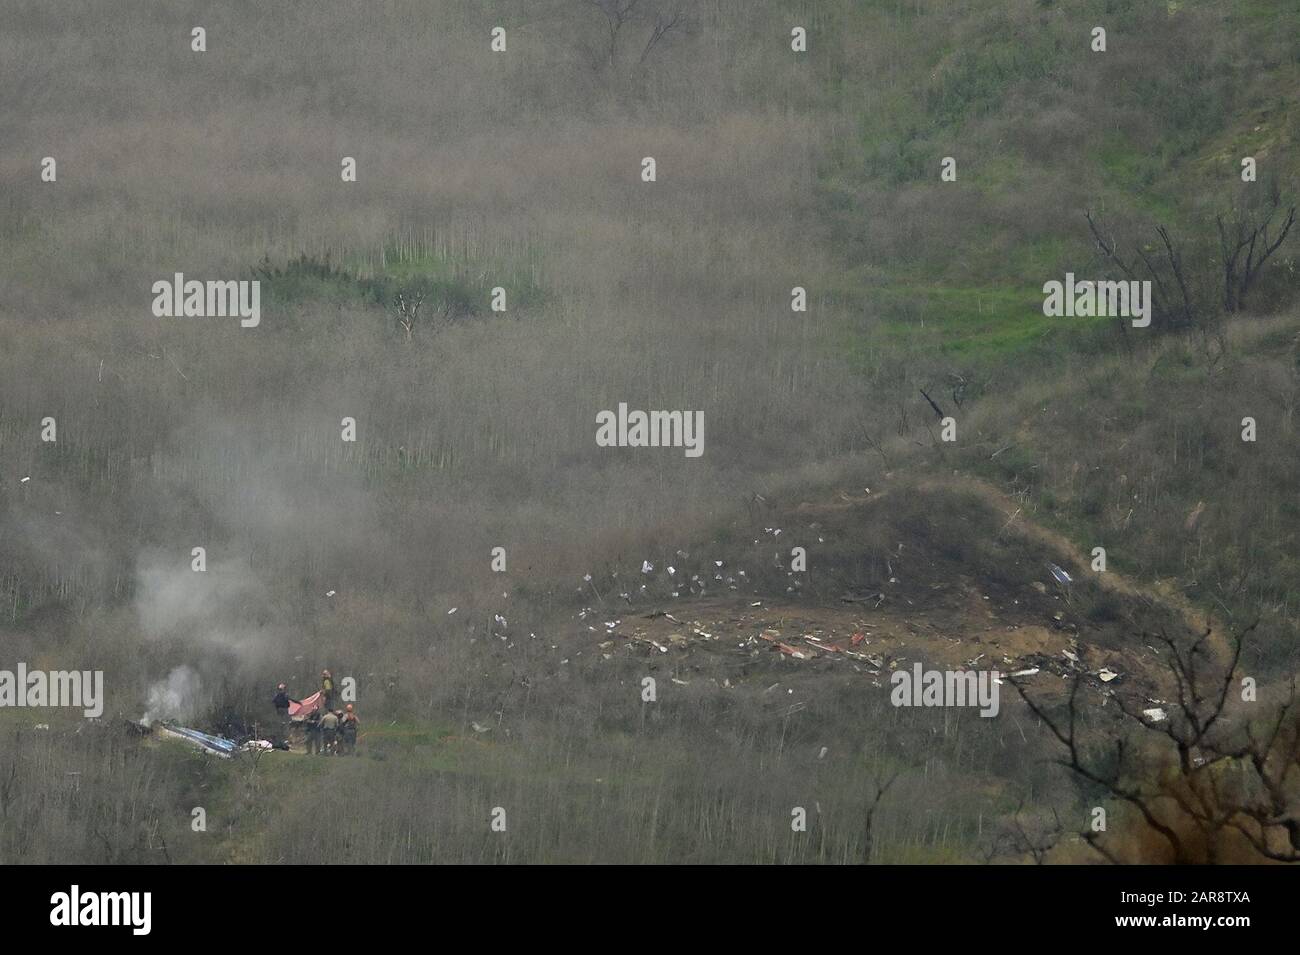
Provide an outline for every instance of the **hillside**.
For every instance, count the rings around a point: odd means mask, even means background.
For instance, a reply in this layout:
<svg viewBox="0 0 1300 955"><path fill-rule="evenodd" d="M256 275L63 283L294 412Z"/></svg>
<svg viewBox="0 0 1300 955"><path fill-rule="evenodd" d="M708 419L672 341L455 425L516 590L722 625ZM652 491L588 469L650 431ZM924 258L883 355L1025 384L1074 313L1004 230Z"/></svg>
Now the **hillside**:
<svg viewBox="0 0 1300 955"><path fill-rule="evenodd" d="M105 715L0 708L0 859L21 862L322 862L312 809L322 787L356 809L339 822L334 862L1101 862L1080 831L1092 806L1111 807L1120 861L1259 861L1242 840L1172 849L1151 835L1115 787L1149 784L1162 800L1180 752L1155 729L1111 790L1064 767L1051 725L1078 681L1091 754L1104 753L1125 707L1177 712L1176 645L1259 685L1273 708L1300 664L1300 507L1294 496L1300 392L1300 232L1287 237L1246 285L1226 285L1219 221L1280 235L1300 184L1300 12L1266 0L827 0L817 3L648 0L615 31L607 4L396 1L375 7L214 8L187 0L138 12L16 0L17 26L0 37L0 76L29 114L0 116L0 431L0 666L104 671ZM312 760L278 752L224 763L122 730L164 699L168 717L211 728L264 728L277 682L305 696L324 667L355 682L364 732L359 760ZM1130 264L1161 293L1152 325L1044 315L1044 284L1067 276L1118 280ZM1028 675L1001 683L1001 716L890 704L891 675L915 666ZM174 277L259 281L261 319L158 317L151 288ZM596 416L621 406L701 413L703 450L598 446ZM1234 704L1220 724L1238 735L1266 715ZM511 814L508 840L486 829L494 806ZM792 807L809 810L809 832L790 830ZM210 42L197 54L187 38L201 20Z"/></svg>

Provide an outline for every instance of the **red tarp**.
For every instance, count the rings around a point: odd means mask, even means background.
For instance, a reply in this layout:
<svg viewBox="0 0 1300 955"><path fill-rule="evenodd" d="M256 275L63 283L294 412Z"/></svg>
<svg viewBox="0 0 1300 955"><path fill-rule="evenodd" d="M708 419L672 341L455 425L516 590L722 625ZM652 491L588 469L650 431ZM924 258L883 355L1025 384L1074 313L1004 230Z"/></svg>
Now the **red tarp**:
<svg viewBox="0 0 1300 955"><path fill-rule="evenodd" d="M304 718L308 715L314 712L322 706L322 700L321 693L318 692L300 701L291 701L289 707L288 711L290 718Z"/></svg>

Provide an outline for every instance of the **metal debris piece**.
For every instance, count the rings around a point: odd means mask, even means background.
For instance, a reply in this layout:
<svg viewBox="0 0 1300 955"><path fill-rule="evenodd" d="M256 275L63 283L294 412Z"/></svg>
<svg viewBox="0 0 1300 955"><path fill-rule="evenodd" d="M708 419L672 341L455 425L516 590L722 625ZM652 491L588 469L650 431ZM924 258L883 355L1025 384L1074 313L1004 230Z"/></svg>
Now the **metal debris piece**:
<svg viewBox="0 0 1300 955"><path fill-rule="evenodd" d="M1048 562L1048 568L1057 582L1063 585L1068 585L1073 583L1071 576L1063 569L1054 563Z"/></svg>

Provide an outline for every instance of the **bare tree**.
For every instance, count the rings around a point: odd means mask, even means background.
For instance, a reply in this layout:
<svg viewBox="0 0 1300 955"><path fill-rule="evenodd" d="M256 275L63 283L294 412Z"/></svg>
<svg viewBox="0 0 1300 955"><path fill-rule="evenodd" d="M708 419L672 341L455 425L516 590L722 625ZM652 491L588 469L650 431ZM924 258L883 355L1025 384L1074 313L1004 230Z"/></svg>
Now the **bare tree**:
<svg viewBox="0 0 1300 955"><path fill-rule="evenodd" d="M874 792L866 810L864 824L863 862L870 864L874 841L874 826L876 813L883 798L897 779L898 772L894 772L885 778L883 782L878 781L873 784Z"/></svg>
<svg viewBox="0 0 1300 955"><path fill-rule="evenodd" d="M670 32L680 27L685 21L684 9L681 3L677 3L663 10L656 11L651 33L638 60L638 64L644 63L658 43Z"/></svg>
<svg viewBox="0 0 1300 955"><path fill-rule="evenodd" d="M1263 210L1258 211L1244 204L1234 209L1231 221L1226 223L1223 214L1216 216L1222 259L1225 310L1231 314L1241 310L1252 285L1265 264L1284 242L1295 223L1296 207L1291 206L1280 226L1273 231L1274 220L1281 209L1281 194L1275 183L1269 190L1268 202Z"/></svg>
<svg viewBox="0 0 1300 955"><path fill-rule="evenodd" d="M653 52L669 34L681 29L688 23L685 0L582 0L583 4L598 11L604 20L603 38L598 51L591 51L592 68L608 67L612 69L617 66L622 42L629 32L629 25L637 22L649 24L649 31L637 61L638 65L645 63Z"/></svg>
<svg viewBox="0 0 1300 955"><path fill-rule="evenodd" d="M1023 796L1009 819L1004 820L980 850L985 863L992 863L996 858L1011 856L1021 858L1027 855L1037 865L1044 864L1052 850L1056 848L1066 831L1055 809L1043 809L1026 814L1025 809L1026 800Z"/></svg>
<svg viewBox="0 0 1300 955"><path fill-rule="evenodd" d="M1191 327L1196 325L1196 313L1185 275L1182 256L1176 248L1167 228L1163 225L1157 226L1156 231L1163 243L1165 262L1171 274L1170 278L1182 297L1176 302L1166 282L1166 277L1144 248L1139 245L1135 246L1136 258L1129 262L1118 252L1118 244L1114 238L1107 238L1089 210L1085 215L1099 250L1131 281L1140 281L1137 267L1139 261L1152 282L1152 316L1161 316L1177 327ZM1127 326L1120 316L1117 320L1122 331L1127 333Z"/></svg>
<svg viewBox="0 0 1300 955"><path fill-rule="evenodd" d="M969 383L966 377L960 374L950 372L948 375L952 400L958 409L962 408L965 398Z"/></svg>
<svg viewBox="0 0 1300 955"><path fill-rule="evenodd" d="M872 437L865 424L860 424L863 435L869 447L877 452L881 457L885 467L889 467L889 459L886 453L878 441Z"/></svg>
<svg viewBox="0 0 1300 955"><path fill-rule="evenodd" d="M583 0L588 5L594 7L604 16L607 34L607 39L604 56L607 65L612 68L616 62L619 38L624 27L635 15L642 0Z"/></svg>
<svg viewBox="0 0 1300 955"><path fill-rule="evenodd" d="M1028 706L1066 750L1059 763L1135 811L1144 826L1166 845L1175 863L1219 862L1234 840L1260 858L1300 863L1300 714L1293 681L1287 699L1265 717L1252 720L1228 709L1246 640L1259 621L1231 633L1227 650L1215 653L1210 628L1188 643L1171 637L1164 631L1140 636L1162 643L1175 697L1169 712L1117 697L1121 725L1088 732L1079 696L1082 677L1074 679L1063 715L1049 713L1047 705L1031 696L1020 681L1010 680ZM1118 840L1106 840L1102 832L1081 832L1088 845L1112 862L1121 861Z"/></svg>
<svg viewBox="0 0 1300 955"><path fill-rule="evenodd" d="M410 344L419 312L425 300L425 293L421 291L398 291L395 302L398 313L398 322L405 332L406 341Z"/></svg>

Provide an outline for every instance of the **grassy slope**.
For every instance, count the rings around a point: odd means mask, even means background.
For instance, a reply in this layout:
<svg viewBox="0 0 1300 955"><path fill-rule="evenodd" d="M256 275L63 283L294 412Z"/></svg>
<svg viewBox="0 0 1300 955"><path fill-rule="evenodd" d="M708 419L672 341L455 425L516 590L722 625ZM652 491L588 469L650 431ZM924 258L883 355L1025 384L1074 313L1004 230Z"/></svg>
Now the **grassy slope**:
<svg viewBox="0 0 1300 955"><path fill-rule="evenodd" d="M925 55L901 68L882 51L868 52L860 72L833 58L819 67L841 84L826 94L854 107L854 122L831 144L818 183L828 234L840 260L822 285L864 323L847 322L839 341L856 350L869 332L873 348L925 356L942 367L1000 375L1034 355L1077 364L1082 331L1045 320L1038 309L1043 279L1092 260L1076 209L1052 210L1053 221L1023 227L1018 196L1027 190L1040 202L1054 190L1161 219L1193 218L1193 203L1248 149L1287 164L1283 174L1300 175L1297 132L1300 62L1268 60L1235 94L1238 102L1261 104L1215 125L1185 125L1173 91L1109 86L1107 97L1136 110L1153 94L1171 97L1169 126L1142 140L1130 130L1090 133L1077 148L1088 157L1082 187L1063 179L1078 172L1077 151L1057 157L1036 151L1039 139L999 151L997 116L1060 107L1089 130L1097 120L1087 99L1071 100L1071 89L1087 85L1053 54L1062 44L1079 46L1079 17L1060 14L1062 8L1100 10L1101 4L993 4L979 12L884 0L832 8L841 36L886 36ZM1142 427L1132 412L1137 400L1178 404L1192 412L1206 380L1181 345L1171 345L1140 367L1112 362L1065 384L1052 400L1082 408L1084 398L1101 398L1091 423L1116 422L1113 430L1087 432L1088 420L1046 423L1033 415L1040 395L1032 386L1015 392L1015 416L974 407L981 447L1016 446L992 461L972 447L958 454L961 467L1033 493L1038 513L1082 542L1095 540L1115 502L1102 487L1076 486L1071 465L1054 454L1067 433L1100 442ZM601 812L600 786L613 779L623 806L653 810L666 793L663 777L635 766L636 743L612 735L599 746L577 746L522 761L499 755L514 744L448 739L448 727L416 723L374 729L368 743L376 757L403 765L401 786L450 792L463 819L479 824L478 812L504 789L517 797L541 783L577 817L594 818ZM201 767L181 748L165 747L161 758L204 776L210 819L239 822L194 851L209 859L268 860L306 819L270 809L318 779L343 790L342 802L367 800L366 759L358 764L266 760L255 774L229 764ZM1117 565L1152 577L1178 572L1183 555L1166 540L1153 550L1159 558L1135 563L1128 555L1142 535L1162 539L1203 491L1194 483L1163 500L1161 521L1139 521L1105 535ZM1298 35L1300 15L1265 0L1229 4L1185 3L1170 9L1203 11L1254 36ZM1251 355L1281 370L1297 323L1281 319L1270 329L1240 335L1229 375L1239 384L1259 379ZM1295 538L1273 537L1261 595L1285 603L1297 571ZM475 279L446 272L443 263L417 256L375 269L373 258L350 266L401 281L421 277L446 286ZM1248 475L1233 494L1254 494L1265 502L1271 526L1294 525L1296 514L1270 485ZM1222 547L1225 567L1240 561L1247 539L1212 524L1199 548ZM910 212L942 240L874 229L872 219L894 221ZM437 834L408 835L400 859L432 858ZM558 831L531 844L526 855L563 854L568 840ZM938 183L938 156L958 155L962 177L956 185ZM892 860L938 861L948 849L911 849L901 841ZM499 846L457 844L460 859L498 859ZM1041 9L1050 21L1045 29L1014 27L1015 16ZM325 286L289 292L310 301L355 291ZM1200 462L1202 483L1220 480L1230 461ZM753 858L782 857L777 826ZM701 803L693 818L703 830L726 814ZM947 231L943 215L949 188L959 196ZM401 846L402 833L386 832L375 837ZM673 857L662 847L646 851L649 859ZM1119 47L1128 16L1110 35ZM532 277L524 262L511 261L517 275ZM1127 460L1118 452L1105 463L1112 470ZM366 853L383 855L379 840ZM1170 145L1152 152L1149 141Z"/></svg>
<svg viewBox="0 0 1300 955"><path fill-rule="evenodd" d="M945 470L957 464L1023 495L1030 512L1080 541L1107 544L1115 562L1153 582L1163 579L1218 615L1266 615L1266 656L1289 659L1295 621L1300 544L1291 492L1299 315L1235 319L1223 340L1143 342L1125 359L1107 320L1052 320L1041 315L1041 282L1065 273L1103 274L1082 212L1099 209L1104 222L1130 222L1146 237L1162 222L1185 242L1213 244L1213 213L1225 210L1244 155L1257 158L1262 179L1275 177L1294 202L1300 170L1300 10L1247 0L1238 3L998 3L973 5L959 13L883 2L841 12L873 36L895 25L918 63L903 76L887 53L867 63L862 85L843 91L858 111L852 134L843 135L819 182L833 234L848 262L838 292L867 316L845 343L860 352L893 341L901 361L924 369L913 380L941 394L947 374L965 374L980 397L957 415L969 430L955 455L938 455L935 464ZM1294 237L1271 266L1285 302L1300 291ZM952 238L935 250L907 229L902 242L887 230L911 213L930 231L941 225ZM1249 414L1268 424L1257 448L1239 443L1240 420ZM1108 53L1087 51L1086 30L1093 23L1108 26ZM938 182L938 157L959 157L959 183ZM1210 507L1193 531L1184 524L1207 501ZM872 231L872 218L892 224Z"/></svg>
<svg viewBox="0 0 1300 955"><path fill-rule="evenodd" d="M990 229L986 246L980 233L963 232L948 258L920 265L905 261L849 267L832 281L832 296L882 317L873 332L899 353L933 352L957 369L1001 369L1030 355L1076 356L1086 331L1041 317L1039 284L1066 262L1088 262L1088 243L1075 222L1023 240L1014 222ZM1050 83L1054 69L1044 52L1068 29L1059 23L1055 30L1033 35L1031 49L995 43L964 41L979 52L966 57L940 46L915 76L951 71L956 85L993 73L1002 82L982 85L957 101L940 97L924 83L897 76L891 86L915 91L874 97L858 118L860 131L852 150L822 174L830 218L836 219L835 189L862 189L863 172L883 188L900 188L931 170L936 156L979 148L971 117L997 111L1020 85ZM1234 166L1234 157L1245 150L1285 162L1284 176L1298 174L1295 98L1281 94L1258 112L1228 118L1224 124L1154 153L1120 133L1092 137L1087 149L1090 184L1103 207L1121 207L1163 221L1192 218L1192 201ZM1097 539L1114 503L1101 491L1066 478L1051 449L1081 440L1103 443L1111 436L1089 430L1087 419L1043 421L1032 412L1038 397L1032 388L1019 396L1018 416L976 409L979 444L958 455L963 467L1011 487L1032 490L1033 514L1083 543ZM662 792L662 782L637 772L618 778L590 749L563 770L500 758L496 743L465 741L417 726L407 740L396 728L375 731L369 742L383 757L401 760L405 774L460 797L512 788L520 783L564 788L563 776L579 787L563 797L576 815L600 811L589 788L594 782L628 792ZM1186 426L1195 429L1206 410L1193 400L1206 381L1189 349L1170 343L1138 367L1115 360L1051 394L1052 405L1092 408L1092 422L1116 421L1120 433L1143 427L1134 402L1165 403L1194 411ZM1160 505L1169 519L1141 519L1104 532L1115 566L1151 579L1180 573L1183 542L1142 542L1142 536L1162 538L1207 486L1224 479L1228 461L1200 461L1198 478ZM1019 188L1060 175L1048 162L1013 154L963 165L963 186L995 210ZM1300 544L1293 534L1269 540L1260 594L1281 605L1292 599ZM1238 357L1229 360L1230 379L1252 374L1253 355L1266 356L1291 343L1300 321L1281 320L1235 336ZM270 761L264 796L287 799L288 788L325 773L357 773L349 767ZM1294 507L1275 493L1287 480L1284 468L1263 486L1247 475L1239 492L1257 495L1268 527L1296 526ZM1297 15L1262 4L1239 3L1223 22L1269 33L1292 27ZM878 32L886 15L906 43L934 26L923 17L908 25L892 19L893 3L862 6L860 28ZM1298 64L1281 62L1255 75L1241 99L1248 102L1270 89L1295 90ZM261 858L262 830L245 831L221 850L232 859ZM1241 542L1228 536L1211 543L1197 539L1195 547L1221 546L1223 573L1245 561ZM934 846L922 851L892 850L892 861L940 861L951 856ZM1010 795L995 783L986 795L989 812L1010 808ZM646 742L621 744L605 743L616 763ZM462 848L466 858L502 858L499 848ZM976 449L1005 443L1014 448L993 461ZM1214 584L1206 581L1191 596L1212 605ZM1097 376L1106 379L1102 406L1095 404ZM929 122L904 126L898 117L919 116ZM1121 453L1105 468L1122 470L1127 458ZM545 850L564 858L563 839ZM467 789L449 781L456 777L471 779ZM950 858L969 858L969 843ZM1160 555L1134 560L1129 553ZM854 347L855 330L844 341Z"/></svg>
<svg viewBox="0 0 1300 955"><path fill-rule="evenodd" d="M944 354L955 369L986 368L1025 351L1041 355L1070 348L1087 321L1053 322L1041 316L1042 282L1072 269L1081 275L1099 268L1083 216L1084 207L1183 229L1205 229L1199 205L1232 184L1240 156L1253 155L1285 184L1300 181L1299 61L1291 38L1300 30L1300 13L1276 4L1183 2L1167 4L1007 2L971 5L959 12L920 3L920 16L908 16L912 5L881 1L840 11L856 36L889 36L909 51L905 74L886 51L870 51L856 70L837 61L834 69L854 78L840 92L853 124L841 136L819 182L836 241L849 259L845 294L875 312L889 337ZM1108 26L1108 52L1095 54L1086 47L1091 24ZM958 158L958 182L939 182L940 159ZM937 244L896 223L911 218L944 238Z"/></svg>

